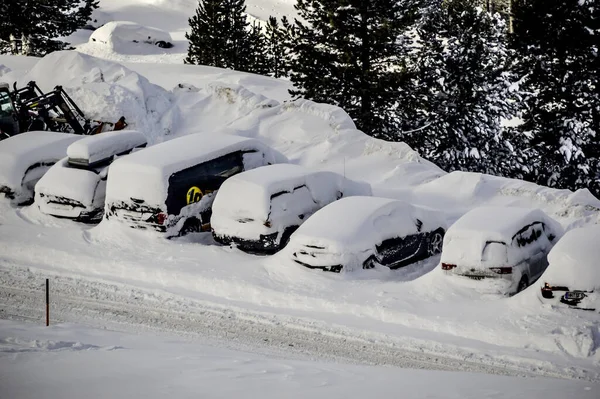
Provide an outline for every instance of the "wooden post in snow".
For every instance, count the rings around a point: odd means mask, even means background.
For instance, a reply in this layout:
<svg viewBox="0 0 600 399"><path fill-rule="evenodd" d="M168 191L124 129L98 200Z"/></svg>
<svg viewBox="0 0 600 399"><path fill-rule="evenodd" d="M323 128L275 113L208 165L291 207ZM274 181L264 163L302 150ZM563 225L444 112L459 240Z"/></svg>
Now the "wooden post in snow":
<svg viewBox="0 0 600 399"><path fill-rule="evenodd" d="M49 280L47 277L46 282L46 326L49 326Z"/></svg>

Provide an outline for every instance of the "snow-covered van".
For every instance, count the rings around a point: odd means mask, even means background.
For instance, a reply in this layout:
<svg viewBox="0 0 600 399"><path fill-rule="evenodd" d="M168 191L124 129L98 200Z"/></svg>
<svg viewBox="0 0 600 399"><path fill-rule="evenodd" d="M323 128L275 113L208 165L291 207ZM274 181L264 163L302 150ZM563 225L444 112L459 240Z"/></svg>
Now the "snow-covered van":
<svg viewBox="0 0 600 399"><path fill-rule="evenodd" d="M569 230L559 241L550 252L548 256L549 266L540 279L540 298L542 302L579 309L600 311L600 224Z"/></svg>
<svg viewBox="0 0 600 399"><path fill-rule="evenodd" d="M257 140L224 133L194 134L181 137L150 147L117 160L110 166L105 205L105 219L123 221L133 227L153 229L171 236L193 231L204 231L210 229L211 208L215 193L226 179L243 171L278 162L285 161L284 157Z"/></svg>
<svg viewBox="0 0 600 399"><path fill-rule="evenodd" d="M84 138L70 145L66 152L67 156L53 165L35 186L35 203L43 213L58 217L68 218L83 222L96 222L101 220L103 213L107 179L109 166L115 159L147 146L146 137L140 132L133 130L121 130L123 131L108 132Z"/></svg>
<svg viewBox="0 0 600 399"><path fill-rule="evenodd" d="M473 209L465 214L449 228L445 236L441 261L441 268L449 273L468 277L477 280L487 280L493 290L503 294L513 294L521 291L540 277L548 265L547 254L563 232L561 226L539 209L530 209L515 207L500 207L486 206Z"/></svg>
<svg viewBox="0 0 600 399"><path fill-rule="evenodd" d="M335 272L356 270L361 268L368 269L383 266L396 269L438 254L442 251L442 244L446 225L443 215L436 211L416 206L403 201L367 196L353 196L338 200L320 209L293 233L285 250L294 262L309 268Z"/></svg>
<svg viewBox="0 0 600 399"><path fill-rule="evenodd" d="M289 164L277 164L259 168L242 173L227 180L219 190L212 207L213 211L211 223L215 240L223 244L236 244L242 251L260 253L272 253L281 249L287 242L292 233L315 212L326 205L343 197L354 195L372 195L369 184L350 181L337 173L326 171L314 171L301 166Z"/></svg>
<svg viewBox="0 0 600 399"><path fill-rule="evenodd" d="M31 203L34 197L34 188L39 179L59 160L64 157L67 147L78 140L83 139L81 135L44 131L32 131L10 137L0 142L0 194L10 199L14 204L21 205Z"/></svg>

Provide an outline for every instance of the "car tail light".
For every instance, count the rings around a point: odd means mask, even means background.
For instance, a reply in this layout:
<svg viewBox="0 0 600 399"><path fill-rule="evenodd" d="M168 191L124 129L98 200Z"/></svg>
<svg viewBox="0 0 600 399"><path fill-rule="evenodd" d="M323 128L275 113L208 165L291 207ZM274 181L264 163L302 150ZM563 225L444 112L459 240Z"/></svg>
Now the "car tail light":
<svg viewBox="0 0 600 399"><path fill-rule="evenodd" d="M442 263L442 266L441 266L443 270L451 270L457 267L458 266L454 264Z"/></svg>
<svg viewBox="0 0 600 399"><path fill-rule="evenodd" d="M512 267L492 267L494 268L490 268L490 270L498 274L512 274Z"/></svg>
<svg viewBox="0 0 600 399"><path fill-rule="evenodd" d="M165 225L164 224L166 220L168 215L164 213L158 213L157 218L158 224L163 225Z"/></svg>

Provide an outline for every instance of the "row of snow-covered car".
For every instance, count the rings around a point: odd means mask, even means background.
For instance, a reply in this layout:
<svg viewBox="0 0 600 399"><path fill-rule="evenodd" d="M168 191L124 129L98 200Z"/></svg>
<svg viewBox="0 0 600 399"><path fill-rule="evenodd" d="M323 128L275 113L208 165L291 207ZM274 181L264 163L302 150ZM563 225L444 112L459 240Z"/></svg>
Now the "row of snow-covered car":
<svg viewBox="0 0 600 399"><path fill-rule="evenodd" d="M312 170L288 163L285 157L257 140L226 134L184 136L146 148L145 136L137 131L118 131L87 137L48 132L30 132L13 137L0 143L0 192L17 204L34 203L43 213L85 222L99 222L102 218L119 221L133 227L156 230L169 237L195 231L211 231L216 241L252 253L272 254L284 248L293 261L308 268L335 271L383 267L398 268L441 253L441 267L445 272L492 283L498 291L510 294L523 290L543 275L542 300L557 300L575 307L594 308L600 286L600 245L600 226L572 230L564 238L561 226L540 210L511 207L482 207L471 210L448 228L443 215L436 211L397 200L373 197L369 184L353 181L333 172ZM559 245L547 256L557 240Z"/></svg>

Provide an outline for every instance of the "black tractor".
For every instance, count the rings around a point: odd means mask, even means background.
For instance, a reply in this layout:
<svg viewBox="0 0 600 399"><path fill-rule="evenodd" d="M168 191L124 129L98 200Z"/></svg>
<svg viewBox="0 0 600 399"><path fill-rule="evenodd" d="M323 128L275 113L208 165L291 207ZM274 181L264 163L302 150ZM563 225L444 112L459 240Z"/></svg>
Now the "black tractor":
<svg viewBox="0 0 600 399"><path fill-rule="evenodd" d="M89 135L99 133L105 130L123 130L127 125L123 116L117 123L105 122L86 119L82 111L61 86L56 86L51 92L43 93L34 81L30 81L25 87L18 89L15 84L12 92L6 83L0 83L0 140L26 131L43 130Z"/></svg>

